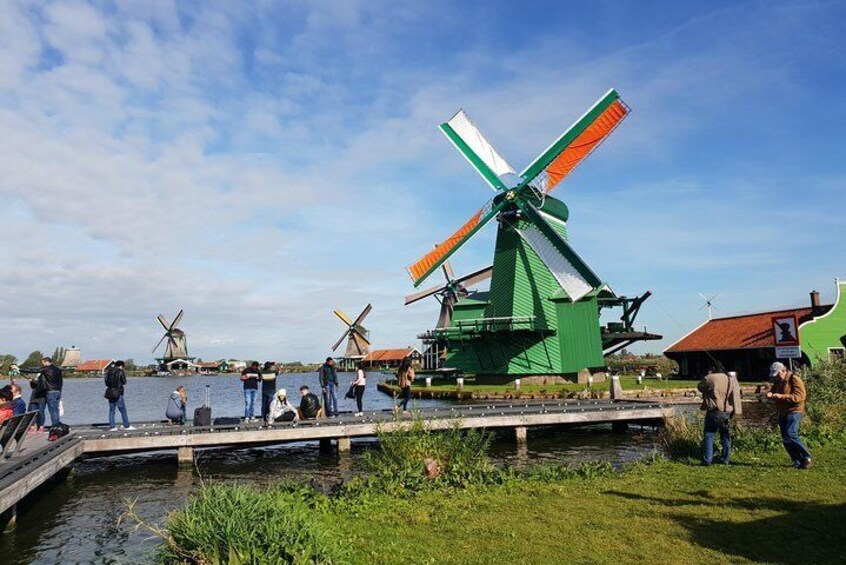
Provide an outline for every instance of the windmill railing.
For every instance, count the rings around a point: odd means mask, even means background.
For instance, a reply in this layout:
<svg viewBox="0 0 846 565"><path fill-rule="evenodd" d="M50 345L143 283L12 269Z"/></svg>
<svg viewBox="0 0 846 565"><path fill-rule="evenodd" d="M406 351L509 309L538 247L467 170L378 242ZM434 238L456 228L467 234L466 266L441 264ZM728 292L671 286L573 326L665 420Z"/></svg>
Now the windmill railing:
<svg viewBox="0 0 846 565"><path fill-rule="evenodd" d="M539 322L535 316L517 316L513 317L493 317L455 321L453 326L435 329L420 335L421 339L440 339L460 337L466 337L488 333L503 332L554 332L546 324Z"/></svg>

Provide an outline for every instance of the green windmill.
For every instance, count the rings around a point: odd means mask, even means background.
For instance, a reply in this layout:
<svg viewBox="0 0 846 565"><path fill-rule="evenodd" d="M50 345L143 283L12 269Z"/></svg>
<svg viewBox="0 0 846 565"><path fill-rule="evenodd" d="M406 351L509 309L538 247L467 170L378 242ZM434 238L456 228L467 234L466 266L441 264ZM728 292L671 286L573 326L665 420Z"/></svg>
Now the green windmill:
<svg viewBox="0 0 846 565"><path fill-rule="evenodd" d="M651 292L632 298L617 296L569 245L566 225L569 215L568 206L548 194L615 129L630 111L612 88L524 170L518 174L480 132L462 109L439 128L491 187L497 193L456 232L407 269L416 288L486 224L496 217L498 228L490 290L461 297L455 305L450 326L431 330L424 337L446 344L448 354L446 366L495 381L507 381L526 376L572 376L585 369L596 373L605 367L604 356L639 340L658 339L662 336L634 330L635 316ZM619 320L602 325L599 317L604 308L623 308Z"/></svg>

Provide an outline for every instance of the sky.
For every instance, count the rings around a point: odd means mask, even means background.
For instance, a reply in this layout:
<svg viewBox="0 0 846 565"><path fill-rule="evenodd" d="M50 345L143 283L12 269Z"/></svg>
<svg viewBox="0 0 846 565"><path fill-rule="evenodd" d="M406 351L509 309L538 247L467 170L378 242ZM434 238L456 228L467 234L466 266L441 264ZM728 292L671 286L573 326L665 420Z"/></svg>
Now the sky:
<svg viewBox="0 0 846 565"><path fill-rule="evenodd" d="M718 294L716 316L806 304L813 288L832 302L835 277L846 277L844 124L846 120L846 2L567 2L331 1L183 2L148 0L113 2L0 0L0 351L24 357L31 350L76 345L84 358L129 358L148 363L161 333L156 314L171 318L183 307L190 354L207 359L227 357L309 361L323 358L344 329L333 308L354 316L371 302L374 309L366 321L375 347L417 345L415 335L435 325L439 307L434 298L404 307L403 297L414 290L404 268L461 225L491 196L489 188L436 129L461 106L518 171L612 86L633 110L616 132L553 193L570 207L569 242L619 295L653 291L637 322L666 337L637 351L659 351L708 318L698 294ZM454 256L454 269L464 273L490 264L496 231L493 223Z"/></svg>

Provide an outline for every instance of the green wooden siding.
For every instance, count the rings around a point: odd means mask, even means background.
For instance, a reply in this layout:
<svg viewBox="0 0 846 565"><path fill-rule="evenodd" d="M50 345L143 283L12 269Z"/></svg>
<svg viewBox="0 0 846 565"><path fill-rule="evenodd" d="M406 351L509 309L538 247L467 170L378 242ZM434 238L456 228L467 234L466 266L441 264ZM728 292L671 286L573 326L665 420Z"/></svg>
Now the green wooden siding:
<svg viewBox="0 0 846 565"><path fill-rule="evenodd" d="M829 312L801 325L799 330L802 352L807 355L812 364L822 359L828 359L830 355L830 348L846 348L846 282L837 281L837 301Z"/></svg>

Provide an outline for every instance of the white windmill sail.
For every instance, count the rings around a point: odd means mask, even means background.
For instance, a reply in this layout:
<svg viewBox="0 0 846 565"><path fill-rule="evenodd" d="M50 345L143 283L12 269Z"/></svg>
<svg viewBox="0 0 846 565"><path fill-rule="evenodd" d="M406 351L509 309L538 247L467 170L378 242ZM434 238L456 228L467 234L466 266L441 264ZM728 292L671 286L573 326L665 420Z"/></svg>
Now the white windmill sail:
<svg viewBox="0 0 846 565"><path fill-rule="evenodd" d="M494 190L507 188L501 179L505 175L516 175L516 171L500 154L474 124L462 108L449 120L440 126L442 132Z"/></svg>
<svg viewBox="0 0 846 565"><path fill-rule="evenodd" d="M516 228L516 230L535 252L570 298L574 303L594 290L593 286L589 283L576 267L563 255L556 248L550 240L542 234L538 228L531 224L526 224L525 228Z"/></svg>

